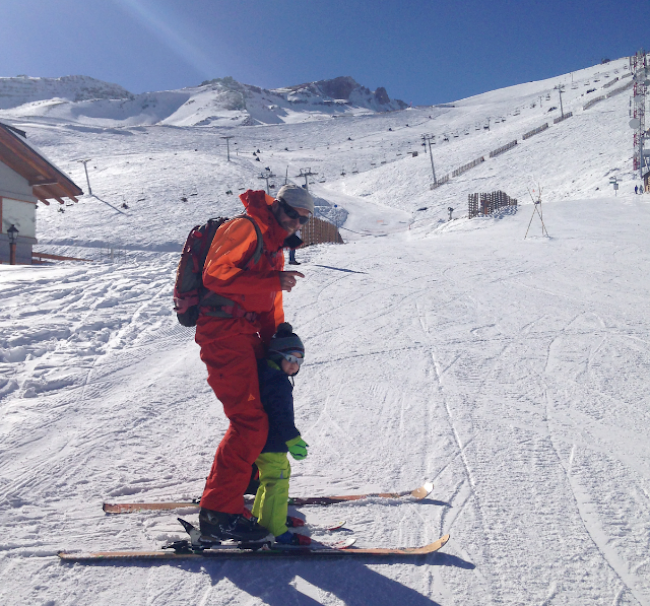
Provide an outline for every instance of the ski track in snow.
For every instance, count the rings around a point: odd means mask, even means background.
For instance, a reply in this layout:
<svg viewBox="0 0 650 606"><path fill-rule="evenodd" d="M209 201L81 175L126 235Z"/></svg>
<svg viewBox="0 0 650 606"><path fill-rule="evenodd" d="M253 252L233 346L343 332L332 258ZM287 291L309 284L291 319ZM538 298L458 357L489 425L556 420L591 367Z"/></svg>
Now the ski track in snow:
<svg viewBox="0 0 650 606"><path fill-rule="evenodd" d="M94 129L36 116L15 121L73 178L84 184L74 157L93 157L91 179L96 195L59 214L55 206L38 208L40 250L95 260L86 264L0 268L0 603L9 605L200 604L454 605L495 604L650 606L650 500L648 282L650 204L630 194L627 94L616 96L582 112L582 89L564 97L574 116L431 192L427 156L379 162L377 154L406 153L423 132L471 131L434 151L442 174L550 119L545 109L528 107L543 87L537 82L461 101L456 108L429 108L325 122L232 129L240 146L229 165L222 156L221 129L163 127ZM415 560L188 562L175 564L61 565L57 550L152 549L181 534L177 514L196 522L195 510L104 516L101 501L188 499L198 496L227 423L208 385L191 330L180 327L170 311L177 252L190 227L208 217L240 212L236 195L245 187L259 188L259 164L282 174L310 165L328 179L312 186L319 196L346 209L345 246L317 246L297 252L306 277L285 299L285 313L307 345L307 361L296 380L296 421L311 449L306 461L292 463L292 494L317 495L402 490L432 479L435 492L420 504L381 499L292 511L318 525L344 518L361 545L420 545L451 532L443 552ZM543 187L545 221L552 238L541 238L538 220L523 241L533 206L524 203L517 214L469 220L462 213L468 192L502 189L526 202L526 186ZM624 177L618 198L604 190L610 173ZM480 133L473 125L499 114L509 118ZM342 167L355 164L360 173L338 177ZM343 216L325 204L320 211L334 220ZM264 149L260 164L248 159L255 147ZM450 204L457 219L446 221Z"/></svg>

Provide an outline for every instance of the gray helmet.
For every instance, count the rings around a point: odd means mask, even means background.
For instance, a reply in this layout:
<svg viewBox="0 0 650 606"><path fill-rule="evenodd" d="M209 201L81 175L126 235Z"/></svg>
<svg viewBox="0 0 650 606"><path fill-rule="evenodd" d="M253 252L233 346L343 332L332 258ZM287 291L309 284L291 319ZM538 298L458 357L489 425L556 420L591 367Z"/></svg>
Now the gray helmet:
<svg viewBox="0 0 650 606"><path fill-rule="evenodd" d="M293 328L291 324L285 322L279 325L276 333L272 338L268 350L269 356L273 359L282 359L282 354L288 354L300 352L304 359L305 351L304 346L300 338L293 332Z"/></svg>

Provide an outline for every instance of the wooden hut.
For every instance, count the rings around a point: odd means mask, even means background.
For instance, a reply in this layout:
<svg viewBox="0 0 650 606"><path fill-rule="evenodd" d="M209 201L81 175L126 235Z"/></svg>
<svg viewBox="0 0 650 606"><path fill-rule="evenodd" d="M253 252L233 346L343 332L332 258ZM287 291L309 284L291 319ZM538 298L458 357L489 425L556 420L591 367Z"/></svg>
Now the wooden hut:
<svg viewBox="0 0 650 606"><path fill-rule="evenodd" d="M65 197L77 202L77 196L83 195L83 191L66 175L46 158L36 147L27 142L26 132L0 122L0 263L10 263L10 236L15 233L15 262L19 264L32 264L32 246L37 243L36 234L36 207L38 200L49 206L51 199L63 204Z"/></svg>

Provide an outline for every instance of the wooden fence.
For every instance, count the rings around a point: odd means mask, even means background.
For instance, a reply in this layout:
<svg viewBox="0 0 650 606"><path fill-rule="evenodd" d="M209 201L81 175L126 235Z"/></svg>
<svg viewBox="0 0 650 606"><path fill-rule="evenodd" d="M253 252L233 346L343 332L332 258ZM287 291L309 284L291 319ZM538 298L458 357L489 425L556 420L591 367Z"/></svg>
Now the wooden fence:
<svg viewBox="0 0 650 606"><path fill-rule="evenodd" d="M613 90L607 94L607 98L613 97L614 96L627 90L633 86L634 82L633 81L628 83L627 83L623 86L617 88Z"/></svg>
<svg viewBox="0 0 650 606"><path fill-rule="evenodd" d="M442 177L437 179L436 182L431 184L430 187L431 190L437 189L439 187L449 182L450 178L450 174L447 174Z"/></svg>
<svg viewBox="0 0 650 606"><path fill-rule="evenodd" d="M304 242L303 246L307 246L315 244L326 243L334 243L343 244L338 228L330 222L320 219L316 217L312 217L301 229L301 238Z"/></svg>
<svg viewBox="0 0 650 606"><path fill-rule="evenodd" d="M503 207L517 207L517 199L511 198L501 190L490 193L476 193L468 195L468 203L469 219L479 215L487 215L491 214L496 210Z"/></svg>
<svg viewBox="0 0 650 606"><path fill-rule="evenodd" d="M515 146L517 145L517 140L514 140L509 143L502 146L490 152L489 157L491 158L501 154L511 149Z"/></svg>
<svg viewBox="0 0 650 606"><path fill-rule="evenodd" d="M549 124L545 122L545 124L528 132L523 135L522 139L525 140L549 128Z"/></svg>
<svg viewBox="0 0 650 606"><path fill-rule="evenodd" d="M557 124L573 116L573 112L568 112L563 114L563 115L559 117L554 119L554 124Z"/></svg>
<svg viewBox="0 0 650 606"><path fill-rule="evenodd" d="M93 260L87 259L64 256L45 253L38 252L32 251L32 264L45 264L47 260L74 261L83 262L94 262Z"/></svg>
<svg viewBox="0 0 650 606"><path fill-rule="evenodd" d="M608 88L610 87L618 81L620 79L617 77L612 80L604 84L602 88Z"/></svg>
<svg viewBox="0 0 650 606"><path fill-rule="evenodd" d="M583 105L583 110L585 110L591 107L597 103L607 98L603 95L593 98L592 98L592 99Z"/></svg>
<svg viewBox="0 0 650 606"><path fill-rule="evenodd" d="M466 172L485 161L485 158L482 156L473 161L460 167L456 169L452 173L452 177L456 177Z"/></svg>

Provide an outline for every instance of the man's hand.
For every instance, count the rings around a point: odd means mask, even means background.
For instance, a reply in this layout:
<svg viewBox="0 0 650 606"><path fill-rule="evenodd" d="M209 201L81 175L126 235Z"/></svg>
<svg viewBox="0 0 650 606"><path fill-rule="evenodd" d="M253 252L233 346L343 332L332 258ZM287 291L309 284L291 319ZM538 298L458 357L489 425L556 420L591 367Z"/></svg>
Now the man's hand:
<svg viewBox="0 0 650 606"><path fill-rule="evenodd" d="M295 271L281 271L280 276L281 290L290 292L297 282L297 277L304 278L305 276L301 272Z"/></svg>

